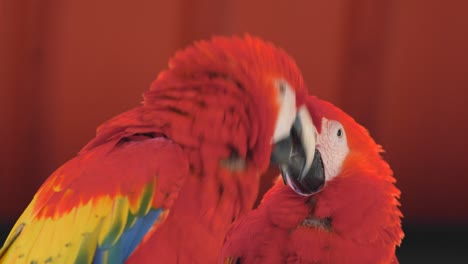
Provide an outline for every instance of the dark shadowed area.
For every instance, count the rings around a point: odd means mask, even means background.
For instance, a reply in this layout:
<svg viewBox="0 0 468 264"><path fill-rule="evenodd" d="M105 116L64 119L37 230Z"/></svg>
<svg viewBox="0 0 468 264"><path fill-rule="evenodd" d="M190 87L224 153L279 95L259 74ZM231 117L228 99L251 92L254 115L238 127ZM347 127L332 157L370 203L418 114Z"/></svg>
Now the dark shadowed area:
<svg viewBox="0 0 468 264"><path fill-rule="evenodd" d="M73 157L86 142L92 138L98 125L109 118L139 104L142 95L159 71L166 67L168 58L178 49L198 39L207 38L215 34L242 34L247 32L271 41L287 50L296 60L312 93L339 106L368 128L371 134L386 150L385 157L394 169L397 185L402 191L401 199L406 237L398 253L401 263L468 263L468 251L462 247L468 246L468 162L466 132L468 128L468 109L465 102L468 97L468 19L466 13L468 2L399 0L389 1L355 0L323 1L313 0L291 1L203 0L143 1L35 0L1 0L0 6L0 136L2 140L0 156L0 241L4 238L15 221L46 177L67 160ZM270 181L265 180L262 190L266 190Z"/></svg>

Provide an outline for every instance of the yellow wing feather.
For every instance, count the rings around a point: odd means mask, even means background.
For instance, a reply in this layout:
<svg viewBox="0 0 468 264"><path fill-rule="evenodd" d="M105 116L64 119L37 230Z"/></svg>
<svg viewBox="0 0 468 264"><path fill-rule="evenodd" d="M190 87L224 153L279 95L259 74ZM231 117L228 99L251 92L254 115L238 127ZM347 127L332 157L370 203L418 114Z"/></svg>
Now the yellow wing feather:
<svg viewBox="0 0 468 264"><path fill-rule="evenodd" d="M116 258L115 252L122 248L130 250L136 245L121 244L125 241L134 241L133 233L129 232L126 240L120 239L125 231L132 228L138 220L151 214L151 218L145 218L145 226L141 232L135 243L143 243L166 217L173 200L177 195L181 184L188 172L188 163L187 158L179 146L166 139L154 139L147 142L139 142L121 147L117 150L113 149L114 144L100 146L73 159L57 170L44 184L34 197L13 228L0 252L0 264L13 263L37 264L42 263L92 263L98 247L102 255L101 260ZM106 256L108 247L112 247L112 256ZM95 184L103 184L102 189ZM97 194L89 196L90 192Z"/></svg>
<svg viewBox="0 0 468 264"><path fill-rule="evenodd" d="M17 238L1 259L0 263L91 263L94 252L97 246L105 244L112 245L116 243L127 225L127 218L130 207L129 199L125 197L120 197L112 199L107 196L90 201L86 204L71 210L57 219L48 218L31 220L27 215L23 214L19 221L18 227L24 226L21 231L21 235L15 237ZM8 239L15 239L14 231ZM138 208L138 211L147 212L147 209Z"/></svg>

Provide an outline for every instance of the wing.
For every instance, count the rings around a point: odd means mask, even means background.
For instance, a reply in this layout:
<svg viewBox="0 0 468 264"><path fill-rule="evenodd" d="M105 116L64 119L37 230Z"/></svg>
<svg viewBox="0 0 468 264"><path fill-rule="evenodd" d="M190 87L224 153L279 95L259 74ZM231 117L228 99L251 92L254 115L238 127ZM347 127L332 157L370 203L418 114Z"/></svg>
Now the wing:
<svg viewBox="0 0 468 264"><path fill-rule="evenodd" d="M188 172L188 160L179 146L164 138L144 138L138 140L112 141L80 154L68 162L51 175L35 195L32 201L13 228L0 253L0 263L122 263L134 250L165 218Z"/></svg>

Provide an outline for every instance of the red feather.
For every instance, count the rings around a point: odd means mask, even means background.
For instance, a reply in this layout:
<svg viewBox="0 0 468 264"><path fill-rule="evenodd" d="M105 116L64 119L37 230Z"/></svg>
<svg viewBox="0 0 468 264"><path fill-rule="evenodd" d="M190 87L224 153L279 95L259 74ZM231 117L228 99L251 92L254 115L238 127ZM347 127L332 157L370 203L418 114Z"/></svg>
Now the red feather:
<svg viewBox="0 0 468 264"><path fill-rule="evenodd" d="M233 225L226 238L222 253L222 260L237 258L243 263L398 263L395 254L395 248L400 245L403 235L401 227L401 213L398 208L400 191L395 187L391 169L387 163L380 157L381 147L376 144L365 129L343 112L329 103L320 100L314 97L309 97L307 103L316 125L320 124L323 117L340 122L345 129L350 151L343 165L340 174L326 184L321 192L310 197L299 196L295 193L279 179L274 186L265 196L258 208L239 220Z"/></svg>
<svg viewBox="0 0 468 264"><path fill-rule="evenodd" d="M301 105L307 90L295 62L283 51L257 38L246 36L242 39L214 37L211 41L202 41L176 54L169 64L169 69L160 73L144 96L143 105L113 118L98 128L96 137L83 148L78 156L66 164L47 180L37 195L33 213L42 218L58 217L99 196L113 198L121 194L132 204L139 198L143 184L156 187L153 198L152 208L163 209L164 221L158 221L131 256L129 262L134 263L152 262L169 263L215 262L218 257L224 236L233 220L251 209L257 195L260 174L269 165L272 139L278 113L277 92L274 85L276 79L285 79L296 92L297 105ZM167 149L162 146L155 147L154 142L165 140L179 147ZM233 160L242 162L245 166L236 170L225 164ZM182 170L187 173L179 175Z"/></svg>

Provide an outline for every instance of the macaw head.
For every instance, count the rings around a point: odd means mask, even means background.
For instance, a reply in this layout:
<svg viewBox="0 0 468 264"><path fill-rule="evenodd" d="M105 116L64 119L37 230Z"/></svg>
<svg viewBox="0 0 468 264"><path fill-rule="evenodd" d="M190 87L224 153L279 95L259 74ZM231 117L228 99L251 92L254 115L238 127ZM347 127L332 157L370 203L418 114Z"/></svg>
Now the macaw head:
<svg viewBox="0 0 468 264"><path fill-rule="evenodd" d="M393 180L389 166L382 158L380 154L382 151L381 145L376 144L365 128L357 123L352 117L330 103L319 99L313 96L309 96L306 103L312 118L315 132L309 134L315 137L316 146L313 159L314 161L312 166L318 166L311 171L322 175L327 183L339 175L347 175L354 171L369 171L376 175L383 175ZM317 178L320 176L316 176L312 178Z"/></svg>
<svg viewBox="0 0 468 264"><path fill-rule="evenodd" d="M302 184L302 179L311 179L316 173L310 174L315 148L314 137L301 137L313 129L312 120L305 105L307 90L302 75L293 59L282 50L269 43L257 38L246 35L245 37L215 37L208 41L201 41L175 54L169 63L169 69L161 73L157 80L153 83L150 93L167 86L170 80L172 86L177 86L172 80L182 80L184 84L193 80L193 89L208 89L222 83L218 88L218 95L214 100L228 106L234 99L236 107L231 110L244 115L247 120L239 120L240 125L248 128L248 134L246 138L246 148L239 144L231 144L231 148L240 156L255 166L260 171L264 171L271 161L281 167L286 179ZM324 177L307 182L307 191L316 191L323 186ZM234 127L229 137L236 137L239 141L243 136L239 127ZM205 85L201 88L195 82L203 80L211 86ZM146 104L151 103L151 95L145 97ZM199 99L208 101L207 97ZM219 135L226 133L219 131Z"/></svg>

